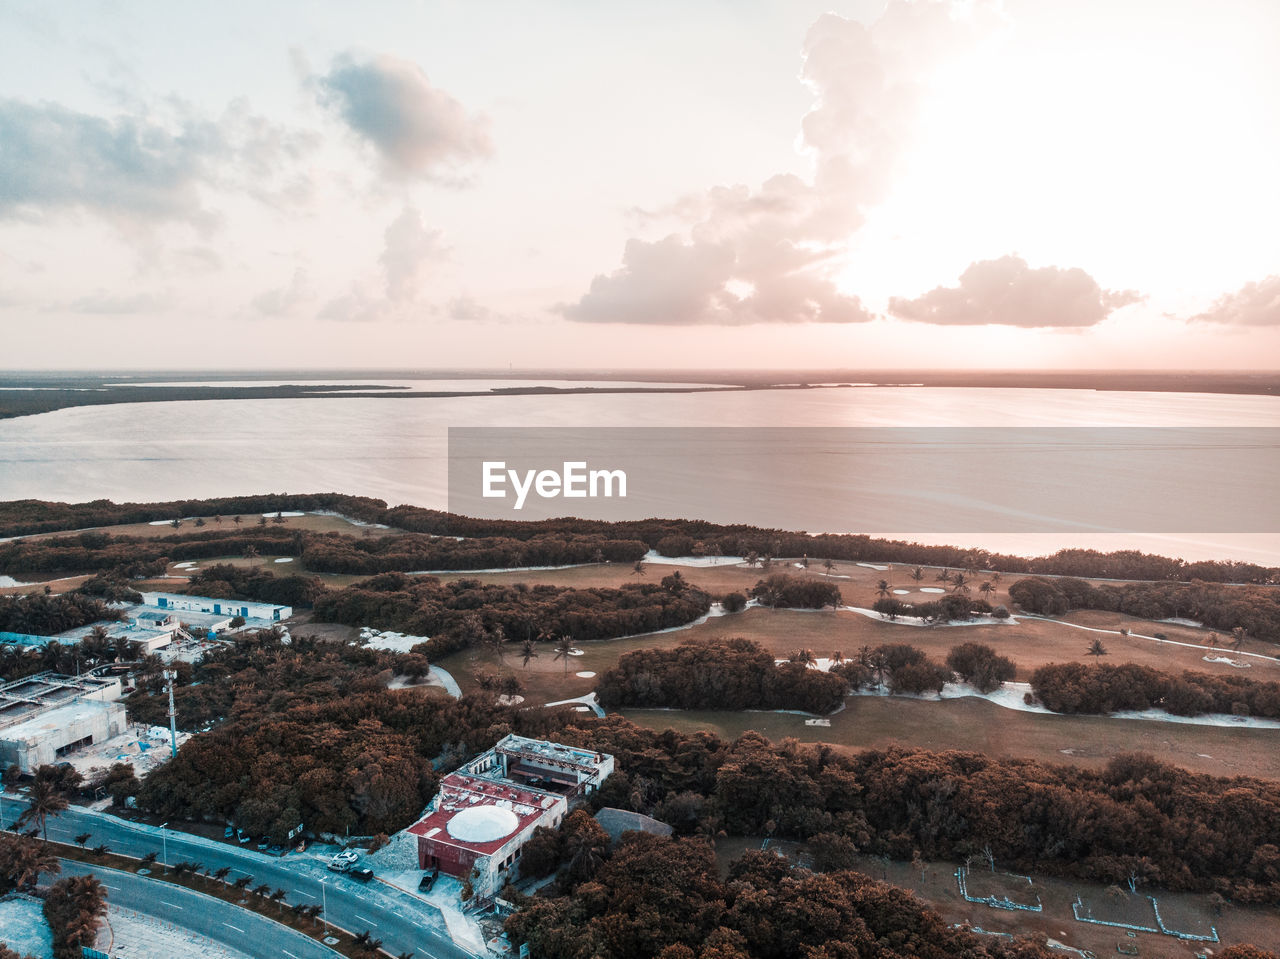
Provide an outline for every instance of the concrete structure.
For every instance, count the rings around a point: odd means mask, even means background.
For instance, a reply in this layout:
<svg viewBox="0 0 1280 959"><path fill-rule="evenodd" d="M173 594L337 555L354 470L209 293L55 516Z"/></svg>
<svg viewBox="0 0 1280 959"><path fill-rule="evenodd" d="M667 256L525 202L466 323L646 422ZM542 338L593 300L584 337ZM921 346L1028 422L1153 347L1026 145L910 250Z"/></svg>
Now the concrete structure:
<svg viewBox="0 0 1280 959"><path fill-rule="evenodd" d="M616 844L624 833L630 831L638 831L660 836L670 836L674 829L669 825L640 813L611 807L604 807L597 812L594 818L609 835L612 843Z"/></svg>
<svg viewBox="0 0 1280 959"><path fill-rule="evenodd" d="M170 613L145 607L130 606L126 610L127 622L103 621L66 631L55 636L56 641L69 644L78 643L89 635L95 627L100 626L106 629L108 637L114 640L121 638L140 644L142 656L169 645L177 638L188 638L178 618Z"/></svg>
<svg viewBox="0 0 1280 959"><path fill-rule="evenodd" d="M49 673L43 673L0 685L0 763L17 764L21 773L30 774L40 765L55 763L72 750L106 740L123 732L127 727L124 705L114 701L120 694L120 680L116 677L72 677Z"/></svg>
<svg viewBox="0 0 1280 959"><path fill-rule="evenodd" d="M549 742L536 740L511 734L505 737L493 749L467 764L458 771L474 775L492 776L528 787L574 797L592 793L614 771L614 760L610 755Z"/></svg>
<svg viewBox="0 0 1280 959"><path fill-rule="evenodd" d="M7 645L37 648L42 647L51 642L60 643L71 645L78 641L74 639L65 639L59 636L53 636L17 633L4 631L0 631L0 644Z"/></svg>
<svg viewBox="0 0 1280 959"><path fill-rule="evenodd" d="M568 812L570 800L595 790L614 770L613 756L509 734L492 749L445 778L424 817L407 830L418 838L419 868L434 869L462 879L471 879L476 896L489 897L516 875L521 848L539 826L556 828Z"/></svg>
<svg viewBox="0 0 1280 959"><path fill-rule="evenodd" d="M268 624L282 621L290 617L294 611L288 606L248 601L222 599L158 592L143 592L143 605L176 613L182 619L188 613L202 613L229 618L239 616L249 621L263 621Z"/></svg>

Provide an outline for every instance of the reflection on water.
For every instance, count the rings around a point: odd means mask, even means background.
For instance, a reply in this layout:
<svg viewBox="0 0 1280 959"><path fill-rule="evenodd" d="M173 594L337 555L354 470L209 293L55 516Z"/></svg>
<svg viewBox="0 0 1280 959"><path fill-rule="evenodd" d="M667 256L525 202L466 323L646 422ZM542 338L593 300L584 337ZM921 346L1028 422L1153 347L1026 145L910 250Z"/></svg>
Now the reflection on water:
<svg viewBox="0 0 1280 959"><path fill-rule="evenodd" d="M447 501L446 439L449 426L1280 426L1280 398L1236 395L953 388L882 388L866 389L674 394L633 394L386 399L304 399L171 402L76 408L0 421L0 499L149 501L261 492L339 491L442 509ZM1280 563L1280 546L1273 537L1146 537L1113 545L1192 556L1215 555ZM1011 534L999 538L974 535L972 544L981 546L1039 552L1062 545L1103 545L1095 534L1085 542ZM511 385L503 381L474 381L487 387Z"/></svg>

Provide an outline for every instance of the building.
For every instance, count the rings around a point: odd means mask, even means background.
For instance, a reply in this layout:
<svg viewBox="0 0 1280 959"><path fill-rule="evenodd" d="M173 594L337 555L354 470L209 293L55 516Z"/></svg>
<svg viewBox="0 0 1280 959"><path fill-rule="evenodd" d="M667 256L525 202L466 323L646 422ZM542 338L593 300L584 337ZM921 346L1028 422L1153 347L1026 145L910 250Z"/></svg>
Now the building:
<svg viewBox="0 0 1280 959"><path fill-rule="evenodd" d="M288 606L256 602L213 598L158 592L143 592L143 606L174 612L183 618L187 613L200 613L230 618L238 616L244 618L249 625L257 626L280 622L292 616L293 610Z"/></svg>
<svg viewBox="0 0 1280 959"><path fill-rule="evenodd" d="M68 644L78 643L89 635L95 627L100 626L106 629L108 637L114 640L122 638L139 644L143 655L168 646L177 638L189 638L178 618L172 614L163 611L131 606L126 612L127 622L104 621L68 630L53 637L56 641Z"/></svg>
<svg viewBox="0 0 1280 959"><path fill-rule="evenodd" d="M14 646L20 646L37 648L42 647L51 642L71 645L79 640L73 639L67 639L57 636L52 636L32 634L26 634L4 631L0 631L0 644Z"/></svg>
<svg viewBox="0 0 1280 959"><path fill-rule="evenodd" d="M492 749L445 778L422 819L408 829L417 837L420 867L471 880L476 896L491 896L516 874L521 848L538 827L556 828L568 812L570 801L597 789L614 769L613 756L509 734Z"/></svg>
<svg viewBox="0 0 1280 959"><path fill-rule="evenodd" d="M31 774L41 765L54 763L73 750L112 738L127 729L125 705L114 701L121 694L119 677L67 676L51 673L42 673L0 685L0 764L16 764L22 773Z"/></svg>
<svg viewBox="0 0 1280 959"><path fill-rule="evenodd" d="M615 770L613 757L603 753L512 735L505 736L493 749L458 770L473 775L490 775L496 772L500 778L519 784L575 798L593 792Z"/></svg>

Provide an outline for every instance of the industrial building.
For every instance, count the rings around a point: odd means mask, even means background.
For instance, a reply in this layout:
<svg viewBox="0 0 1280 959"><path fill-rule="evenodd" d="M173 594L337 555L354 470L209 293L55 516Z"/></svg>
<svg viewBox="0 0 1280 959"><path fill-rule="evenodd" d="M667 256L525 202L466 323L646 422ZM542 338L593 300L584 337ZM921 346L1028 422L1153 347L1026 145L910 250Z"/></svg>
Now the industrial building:
<svg viewBox="0 0 1280 959"><path fill-rule="evenodd" d="M610 755L509 734L489 751L444 778L424 817L408 829L417 837L420 868L437 870L461 879L470 879L476 895L486 897L496 893L517 872L520 849L538 827L556 828L567 813L571 800L595 790L614 770L614 759Z"/></svg>
<svg viewBox="0 0 1280 959"><path fill-rule="evenodd" d="M68 630L53 637L56 641L69 644L77 643L87 637L95 627L100 626L106 629L108 637L114 640L122 638L139 644L143 655L168 646L177 638L189 638L178 618L172 614L144 607L128 607L126 622L104 621Z"/></svg>
<svg viewBox="0 0 1280 959"><path fill-rule="evenodd" d="M69 676L52 673L42 673L0 685L0 764L16 764L22 773L31 774L41 765L54 763L73 750L109 739L127 729L125 705L114 701L121 694L119 677Z"/></svg>
<svg viewBox="0 0 1280 959"><path fill-rule="evenodd" d="M289 606L249 601L223 599L159 592L143 592L143 606L174 612L182 617L189 613L200 613L231 618L239 615L251 626L269 625L289 618L294 611Z"/></svg>

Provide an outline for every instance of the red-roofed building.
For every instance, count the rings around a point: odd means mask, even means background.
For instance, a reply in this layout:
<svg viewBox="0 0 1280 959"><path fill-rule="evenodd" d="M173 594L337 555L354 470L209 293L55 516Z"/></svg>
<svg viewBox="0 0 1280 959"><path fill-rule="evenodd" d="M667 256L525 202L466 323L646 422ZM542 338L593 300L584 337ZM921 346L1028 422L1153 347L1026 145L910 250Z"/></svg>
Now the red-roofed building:
<svg viewBox="0 0 1280 959"><path fill-rule="evenodd" d="M594 790L613 770L613 756L509 735L492 750L444 778L423 819L408 828L417 838L420 867L425 870L434 869L461 879L470 878L476 895L491 896L509 879L518 862L520 849L538 826L556 828L567 813L569 798Z"/></svg>

